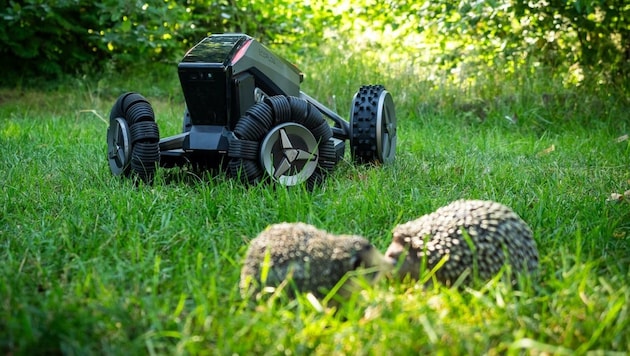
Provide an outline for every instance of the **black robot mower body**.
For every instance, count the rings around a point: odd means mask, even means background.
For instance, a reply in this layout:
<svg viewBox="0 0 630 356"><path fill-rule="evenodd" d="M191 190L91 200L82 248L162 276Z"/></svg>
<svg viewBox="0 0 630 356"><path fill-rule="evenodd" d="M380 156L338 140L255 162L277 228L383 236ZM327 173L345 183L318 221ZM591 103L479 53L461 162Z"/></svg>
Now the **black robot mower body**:
<svg viewBox="0 0 630 356"><path fill-rule="evenodd" d="M178 72L186 104L181 134L161 139L151 104L140 94L130 92L119 96L112 108L107 136L109 167L114 175L135 176L150 183L158 166L171 167L189 164L206 168L225 168L230 175L252 184L268 176L283 185L291 186L306 182L311 187L321 181L344 156L346 141L350 143L351 155L355 161L363 163L388 163L394 160L396 144L396 120L394 104L390 93L381 85L362 86L353 98L349 122L300 90L303 74L293 65L275 55L250 36L243 34L218 34L207 37L190 49L178 66Z"/></svg>

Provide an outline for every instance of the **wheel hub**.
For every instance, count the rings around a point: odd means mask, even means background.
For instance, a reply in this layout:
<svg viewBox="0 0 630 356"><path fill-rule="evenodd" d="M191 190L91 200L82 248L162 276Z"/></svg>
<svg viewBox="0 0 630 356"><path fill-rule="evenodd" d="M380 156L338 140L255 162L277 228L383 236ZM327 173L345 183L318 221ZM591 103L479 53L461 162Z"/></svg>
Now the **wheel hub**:
<svg viewBox="0 0 630 356"><path fill-rule="evenodd" d="M267 173L277 181L286 186L291 186L303 183L314 173L317 167L318 157L318 145L312 133L305 127L299 124L293 123L286 123L274 127L266 136L261 145L260 157L261 163Z"/></svg>
<svg viewBox="0 0 630 356"><path fill-rule="evenodd" d="M123 118L116 118L110 122L110 126L108 129L107 141L108 139L108 159L111 172L115 175L119 175L124 174L129 165L131 154L131 141L128 124Z"/></svg>

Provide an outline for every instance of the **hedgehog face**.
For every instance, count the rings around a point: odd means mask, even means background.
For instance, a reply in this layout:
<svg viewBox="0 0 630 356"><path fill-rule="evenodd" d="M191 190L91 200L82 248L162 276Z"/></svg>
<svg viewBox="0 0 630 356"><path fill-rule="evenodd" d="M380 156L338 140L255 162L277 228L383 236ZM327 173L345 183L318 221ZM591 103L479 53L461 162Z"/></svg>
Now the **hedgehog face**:
<svg viewBox="0 0 630 356"><path fill-rule="evenodd" d="M373 283L381 278L383 274L388 273L393 269L393 265L383 257L383 256L376 248L363 238L358 236L343 236L333 237L339 242L347 246L342 250L350 253L342 260L344 261L342 270L344 275L348 272L356 271L357 277L362 278L368 282ZM354 276L345 281L337 294L343 298L348 296L352 293L361 290L362 285ZM344 278L342 274L340 278Z"/></svg>
<svg viewBox="0 0 630 356"><path fill-rule="evenodd" d="M408 257L409 251L409 247L399 241L394 240L385 252L385 260L394 268L396 268L397 274L403 277L408 275L414 279L418 279L419 269L419 265L416 259L410 258Z"/></svg>
<svg viewBox="0 0 630 356"><path fill-rule="evenodd" d="M353 237L358 239L354 242L353 254L350 258L350 270L367 269L373 271L366 275L374 280L379 278L383 273L387 273L393 269L394 264L383 256L375 247L362 237ZM348 238L342 235L338 238Z"/></svg>

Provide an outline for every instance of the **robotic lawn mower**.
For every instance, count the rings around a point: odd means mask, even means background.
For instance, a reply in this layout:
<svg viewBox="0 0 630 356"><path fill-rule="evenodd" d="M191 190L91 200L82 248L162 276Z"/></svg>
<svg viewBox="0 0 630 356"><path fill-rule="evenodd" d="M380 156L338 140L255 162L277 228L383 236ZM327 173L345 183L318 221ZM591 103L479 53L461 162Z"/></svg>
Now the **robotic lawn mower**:
<svg viewBox="0 0 630 356"><path fill-rule="evenodd" d="M121 95L112 107L107 135L109 167L113 175L134 176L151 183L157 167L173 167L189 164L206 169L223 168L230 175L248 183L254 183L269 177L282 185L291 186L304 183L311 187L321 181L344 156L346 140L350 143L351 156L359 163L388 163L394 160L396 145L396 115L391 94L381 85L362 86L353 98L349 122L299 89L304 76L295 66L275 55L250 36L243 34L220 34L207 37L190 49L178 66L178 72L186 104L181 134L160 139L159 131L151 104L140 94L131 92Z"/></svg>

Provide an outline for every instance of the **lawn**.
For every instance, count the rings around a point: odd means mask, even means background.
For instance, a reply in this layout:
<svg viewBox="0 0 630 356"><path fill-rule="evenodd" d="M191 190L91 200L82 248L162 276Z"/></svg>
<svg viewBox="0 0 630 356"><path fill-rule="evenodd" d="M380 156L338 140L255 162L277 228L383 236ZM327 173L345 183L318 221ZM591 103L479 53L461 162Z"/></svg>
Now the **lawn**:
<svg viewBox="0 0 630 356"><path fill-rule="evenodd" d="M315 354L626 354L630 352L630 199L617 196L630 189L630 100L611 86L565 85L536 70L501 79L499 74L478 77L478 82L454 84L445 80L429 80L400 68L380 71L378 67L352 58L304 58L300 66L308 74L302 89L346 117L352 96L361 84L382 83L392 92L397 108L399 136L396 162L388 167L356 166L348 156L322 186L311 192L264 185L247 187L222 175L199 174L185 169L159 170L152 187L111 176L106 160L106 123L99 117L107 117L115 98L125 90L138 90L152 101L162 137L179 133L184 102L174 73L133 72L124 78L77 79L56 89L0 89L0 320L0 352L4 354ZM517 289L497 278L478 287L458 289L384 280L356 295L336 309L321 309L302 294L292 301L281 295L252 305L240 297L238 286L240 268L249 240L271 223L300 220L337 234L350 233L366 236L382 252L388 247L393 227L460 198L496 200L513 208L532 227L541 257L539 275L522 279Z"/></svg>

